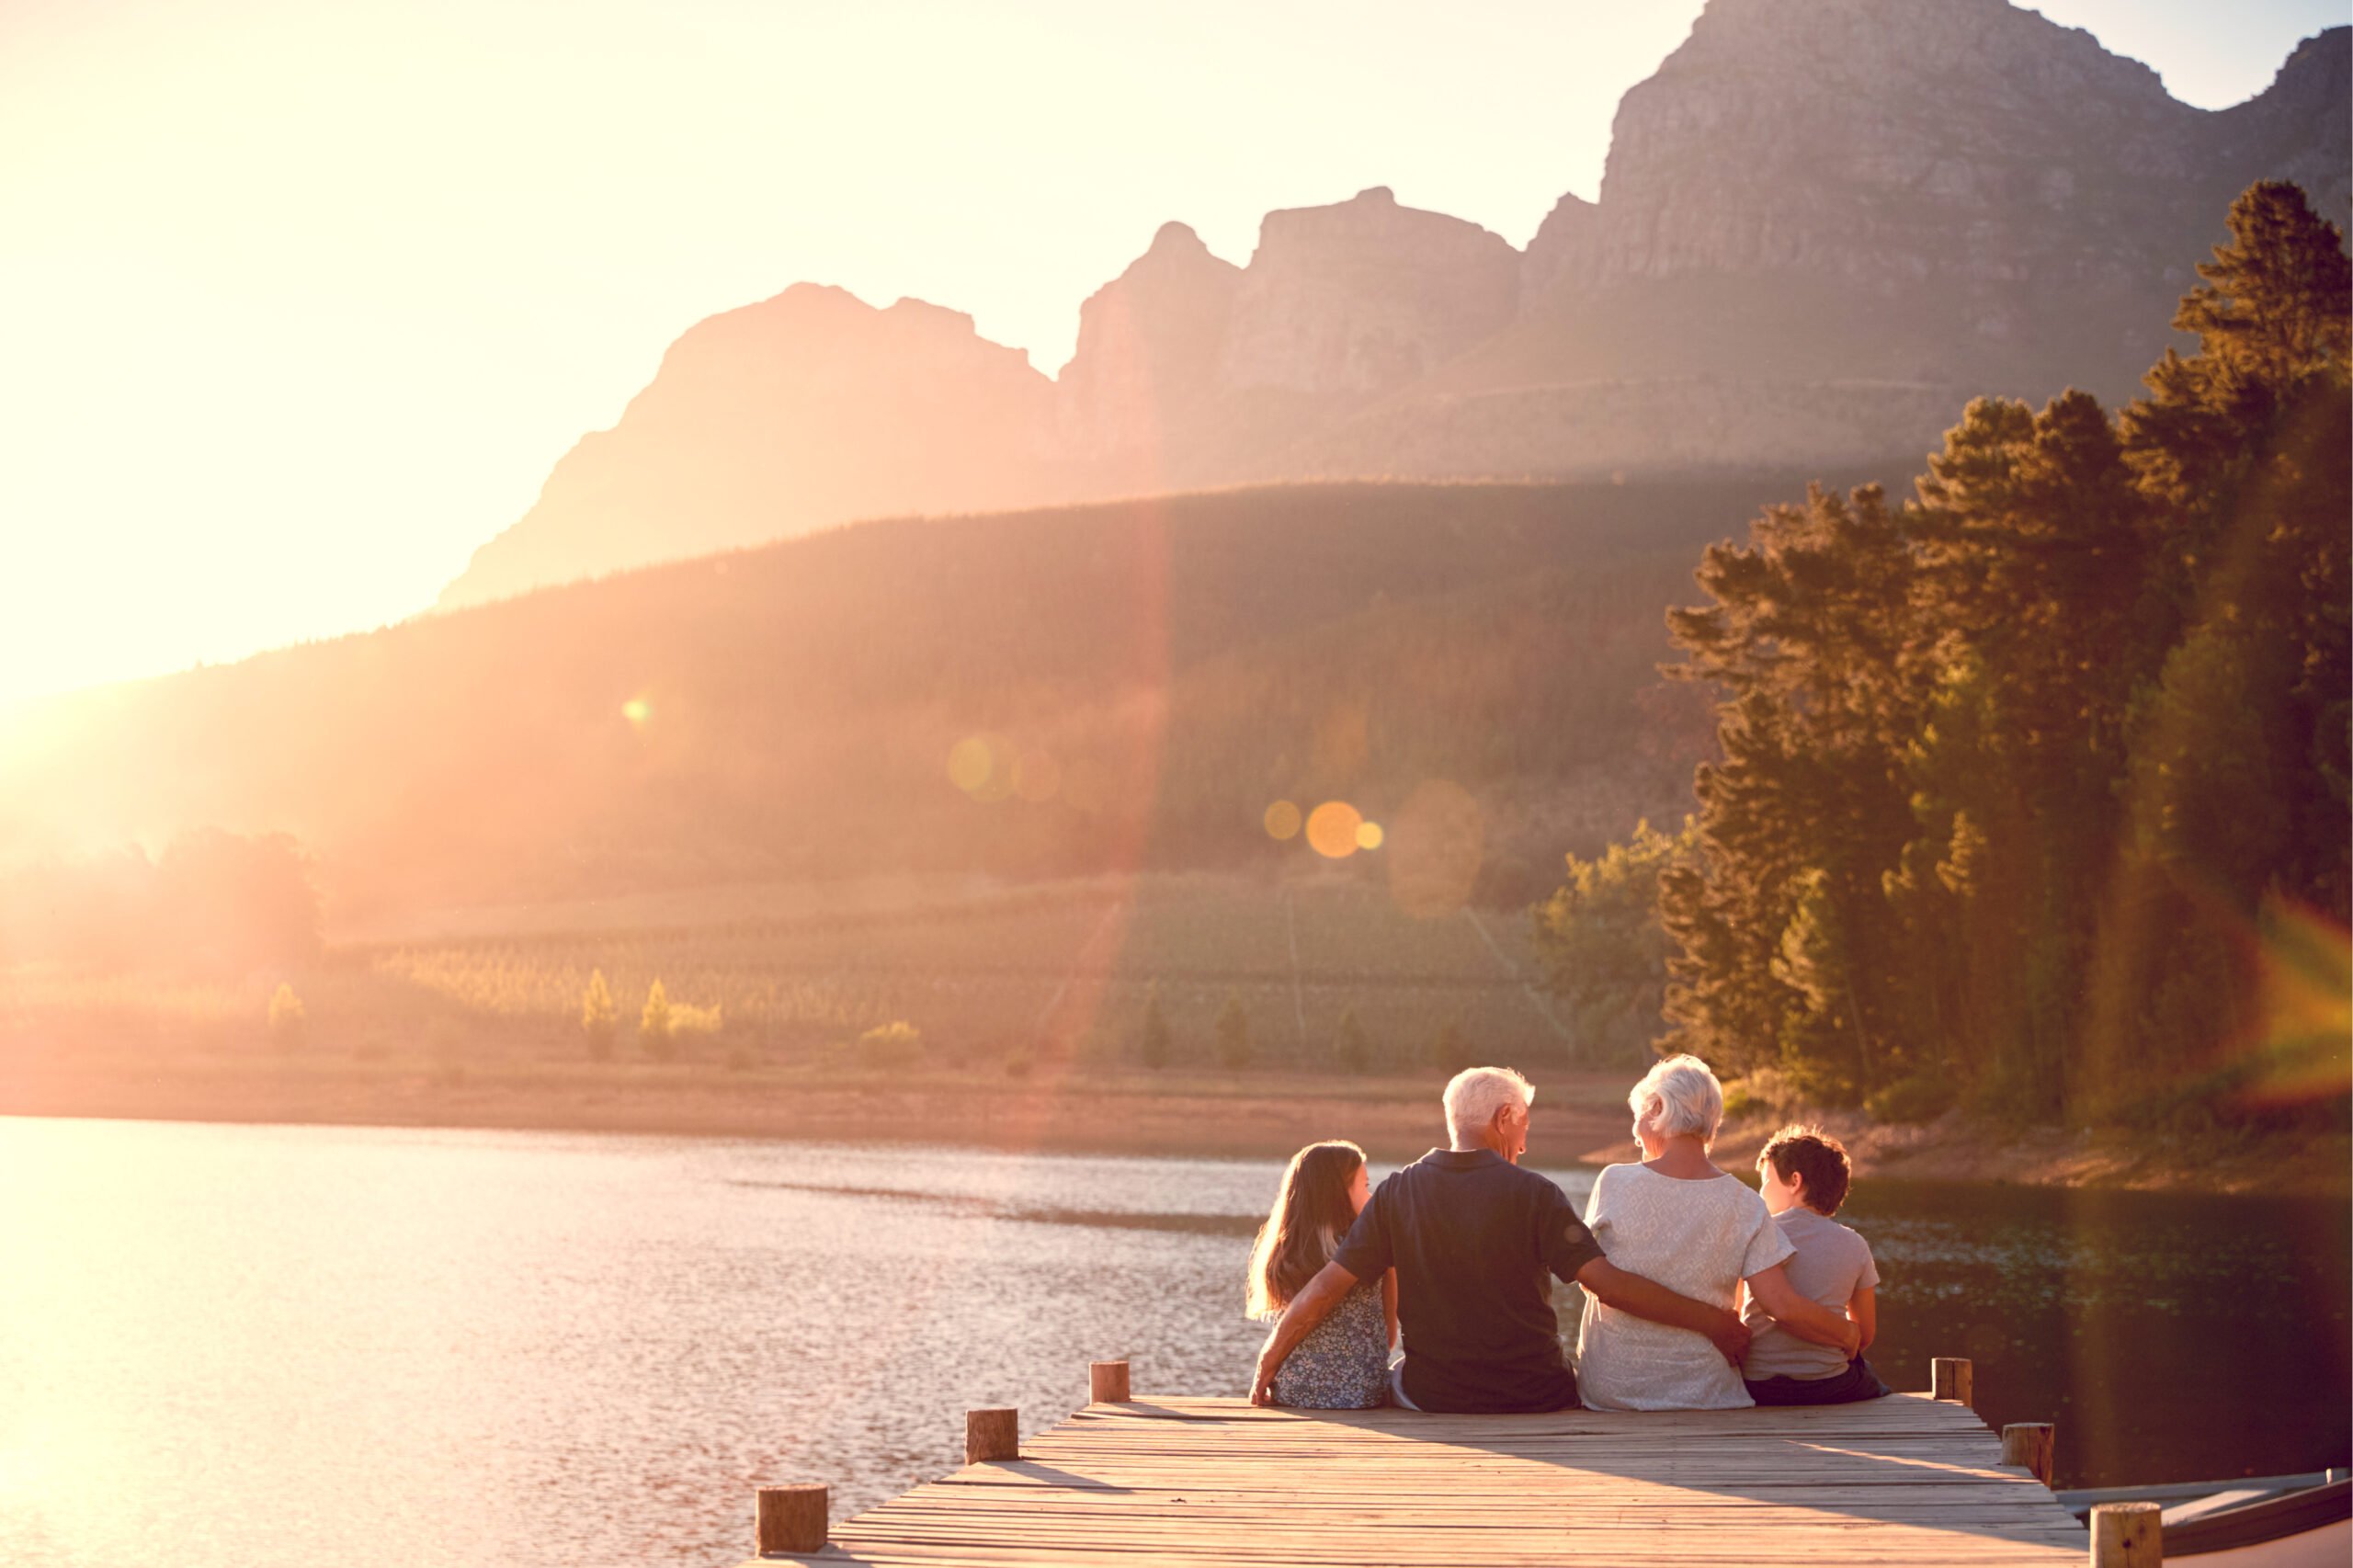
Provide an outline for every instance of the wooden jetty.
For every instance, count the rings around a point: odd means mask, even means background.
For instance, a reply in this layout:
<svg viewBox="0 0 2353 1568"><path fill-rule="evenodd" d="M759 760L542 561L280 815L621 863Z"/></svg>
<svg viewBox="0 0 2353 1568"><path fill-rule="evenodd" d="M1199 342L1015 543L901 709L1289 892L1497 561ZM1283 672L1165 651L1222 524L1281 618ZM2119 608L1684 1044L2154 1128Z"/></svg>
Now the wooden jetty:
<svg viewBox="0 0 2353 1568"><path fill-rule="evenodd" d="M2089 1535L2050 1492L2050 1426L1990 1431L1969 1405L1969 1363L1939 1360L1935 1392L1840 1406L1718 1412L1472 1415L1259 1409L1234 1398L1131 1398L1126 1363L1094 1364L1090 1402L1063 1423L1022 1443L1012 1410L969 1412L966 1467L828 1529L823 1485L763 1488L758 1500L756 1563L862 1564L877 1568L1003 1568L1006 1565L1249 1565L1618 1568L1844 1567L2001 1568L2091 1562L2097 1568L2156 1568L2160 1559L2154 1504L2097 1509Z"/></svg>

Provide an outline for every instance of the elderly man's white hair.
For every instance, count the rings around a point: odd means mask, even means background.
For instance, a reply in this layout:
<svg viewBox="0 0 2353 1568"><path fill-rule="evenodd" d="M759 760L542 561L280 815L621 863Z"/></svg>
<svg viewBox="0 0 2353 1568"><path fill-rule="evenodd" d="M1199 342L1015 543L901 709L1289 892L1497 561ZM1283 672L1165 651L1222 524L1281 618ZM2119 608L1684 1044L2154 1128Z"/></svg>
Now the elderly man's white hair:
<svg viewBox="0 0 2353 1568"><path fill-rule="evenodd" d="M1681 1135L1698 1135L1704 1142L1712 1141L1723 1116L1722 1092L1719 1081L1703 1061L1684 1053L1660 1061L1629 1093L1629 1105L1638 1127L1661 1139Z"/></svg>
<svg viewBox="0 0 2353 1568"><path fill-rule="evenodd" d="M1443 1106L1451 1142L1458 1146L1474 1142L1492 1123L1496 1113L1508 1106L1524 1111L1531 1105L1535 1091L1528 1080L1512 1069L1483 1066L1463 1070L1450 1080L1443 1092Z"/></svg>

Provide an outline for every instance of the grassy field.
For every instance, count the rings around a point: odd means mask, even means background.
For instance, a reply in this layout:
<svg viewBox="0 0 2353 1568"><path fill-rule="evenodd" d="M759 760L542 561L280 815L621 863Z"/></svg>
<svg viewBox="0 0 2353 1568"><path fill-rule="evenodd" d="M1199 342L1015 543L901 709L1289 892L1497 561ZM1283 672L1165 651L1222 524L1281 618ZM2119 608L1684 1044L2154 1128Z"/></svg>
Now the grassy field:
<svg viewBox="0 0 2353 1568"><path fill-rule="evenodd" d="M288 977L304 1003L303 1039L272 1041L266 1024L276 975L237 982L0 970L0 1113L257 1122L556 1130L1274 1158L1313 1138L1350 1136L1385 1159L1409 1159L1437 1140L1438 1031L1455 1023L1469 1053L1527 1069L1540 1086L1532 1158L1558 1165L1625 1156L1624 1091L1642 1063L1586 1058L1526 982L1536 971L1524 915L1472 909L1419 920L1398 911L1374 879L1342 875L1294 881L1168 875L1008 888L975 880L753 885L574 903L449 909L338 935L315 970ZM1851 1113L1831 1119L1868 1173L1944 1179L2340 1193L2346 1166L2344 1138L2209 1138L2190 1160L2178 1140L1980 1124L1949 1115L1933 1127L1875 1126ZM633 1028L647 986L658 976L675 1001L720 1008L724 1027L657 1060ZM591 970L606 973L622 1021L609 1060L592 1059L578 1017ZM1216 1063L1212 1022L1229 994L1243 998L1256 1053L1246 1072ZM908 1062L870 1062L855 1043L865 1028L903 1018L923 1032L923 1053ZM1166 1066L1144 1068L1138 1041L1145 986L1157 983L1174 1041ZM1338 1070L1332 1040L1341 1008L1354 1007L1370 1047L1362 1074ZM1741 1169L1779 1115L1759 1112L1726 1129L1719 1161Z"/></svg>
<svg viewBox="0 0 2353 1568"><path fill-rule="evenodd" d="M1557 1063L1574 1060L1574 1042L1540 989L1524 915L1464 908L1429 918L1401 913L1378 883L1349 876L1290 881L1163 875L1008 888L976 882L883 884L818 892L796 885L449 912L343 936L313 971L290 976L305 1014L301 1051L359 1056L416 1055L477 1066L587 1056L579 1017L592 971L603 971L620 1018L612 1051L621 1061L654 1054L634 1028L648 988L658 978L671 1002L720 1010L721 1028L678 1040L679 1054L744 1066L821 1064L851 1055L865 1030L903 1020L921 1032L923 1052L911 1065L955 1072L1065 1057L1106 1066L1138 1065L1147 994L1155 989L1170 1031L1169 1072L1213 1063L1213 1020L1231 996L1244 1006L1256 1068L1329 1066L1344 1011L1354 1009L1373 1073L1432 1066L1442 1030L1482 1057ZM9 976L5 1026L21 1038L267 1050L266 1015L277 975L231 982L32 971Z"/></svg>

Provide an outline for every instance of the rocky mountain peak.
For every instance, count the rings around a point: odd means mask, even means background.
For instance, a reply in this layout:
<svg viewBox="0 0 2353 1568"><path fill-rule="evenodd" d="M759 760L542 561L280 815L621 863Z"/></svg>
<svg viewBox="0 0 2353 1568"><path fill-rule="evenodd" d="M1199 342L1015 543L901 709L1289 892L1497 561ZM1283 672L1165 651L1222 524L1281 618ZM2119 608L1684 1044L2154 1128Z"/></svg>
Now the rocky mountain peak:
<svg viewBox="0 0 2353 1568"><path fill-rule="evenodd" d="M1141 465L1129 483L1150 483L1173 435L1187 427L1211 390L1243 270L1214 256L1189 225L1172 222L1160 227L1145 253L1082 304L1076 352L1057 381L1057 427L1080 462Z"/></svg>
<svg viewBox="0 0 2353 1568"><path fill-rule="evenodd" d="M1563 277L1584 278L1593 273L1597 260L1601 221L1599 206L1571 193L1564 193L1552 208L1529 244L1521 267L1521 292L1524 299L1539 299Z"/></svg>
<svg viewBox="0 0 2353 1568"><path fill-rule="evenodd" d="M1173 220L1164 223L1156 230L1145 256L1209 256L1206 244L1191 226L1182 222Z"/></svg>
<svg viewBox="0 0 2353 1568"><path fill-rule="evenodd" d="M1522 255L1479 224L1402 204L1390 187L1267 215L1246 268L1215 256L1188 225L1164 223L1142 255L1085 302L1074 357L1052 382L954 311L908 299L879 312L843 290L805 283L687 331L615 429L588 436L557 466L537 507L482 551L444 603L894 512L961 510L1270 479L1390 476L1467 478L1764 466L1857 468L1924 452L1972 395L2046 396L2070 384L2120 399L2170 341L2165 324L2238 191L2258 177L2294 179L2340 224L2353 207L2353 28L2332 28L2296 50L2265 94L2219 114L2176 102L2150 69L2008 0L1710 0L1686 41L1621 102L1598 201L1563 195Z"/></svg>
<svg viewBox="0 0 2353 1568"><path fill-rule="evenodd" d="M1372 187L1342 203L1269 212L1238 295L1218 378L1224 386L1322 397L1361 398L1403 384L1509 323L1518 301L1519 256L1506 241L1475 223L1399 204L1388 187Z"/></svg>
<svg viewBox="0 0 2353 1568"><path fill-rule="evenodd" d="M2097 100L2082 106L2104 113L2118 108L2178 108L2154 71L2141 62L2109 52L2088 30L2064 27L2007 0L1709 0L1685 43L1663 64L1655 81L1685 72L1728 68L1745 76L1802 64L1815 97L1830 97L1822 88L1864 86L1881 94L1922 86L1976 91L1996 85L2027 100L2069 90L2087 90Z"/></svg>
<svg viewBox="0 0 2353 1568"><path fill-rule="evenodd" d="M2219 115L2225 149L2220 181L2239 186L2265 176L2291 179L2307 189L2319 211L2343 228L2353 221L2353 27L2339 26L2304 40L2283 63L2270 86L2262 94Z"/></svg>
<svg viewBox="0 0 2353 1568"><path fill-rule="evenodd" d="M1027 353L981 338L970 315L908 298L880 311L840 288L800 283L764 301L708 318L683 335L613 428L587 435L556 464L534 507L481 550L441 601L446 608L683 553L748 544L858 516L961 509L1051 493L1051 383L1029 365ZM662 548L665 521L690 517L692 551Z"/></svg>

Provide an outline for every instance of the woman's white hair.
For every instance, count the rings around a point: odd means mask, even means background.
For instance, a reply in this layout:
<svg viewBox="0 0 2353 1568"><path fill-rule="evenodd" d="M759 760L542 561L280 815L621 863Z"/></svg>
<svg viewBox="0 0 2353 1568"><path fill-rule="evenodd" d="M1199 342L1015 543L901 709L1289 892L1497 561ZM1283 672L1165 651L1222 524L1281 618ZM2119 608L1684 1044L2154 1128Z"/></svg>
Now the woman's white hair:
<svg viewBox="0 0 2353 1568"><path fill-rule="evenodd" d="M1486 1066L1469 1068L1454 1075L1443 1092L1444 1110L1451 1142L1458 1145L1473 1142L1492 1122L1497 1112L1508 1106L1526 1110L1532 1102L1535 1091L1531 1084L1518 1072L1506 1068Z"/></svg>
<svg viewBox="0 0 2353 1568"><path fill-rule="evenodd" d="M1681 1135L1697 1135L1704 1142L1712 1142L1723 1117L1722 1085L1703 1061L1684 1053L1659 1061L1629 1093L1629 1104L1637 1127L1661 1139Z"/></svg>

